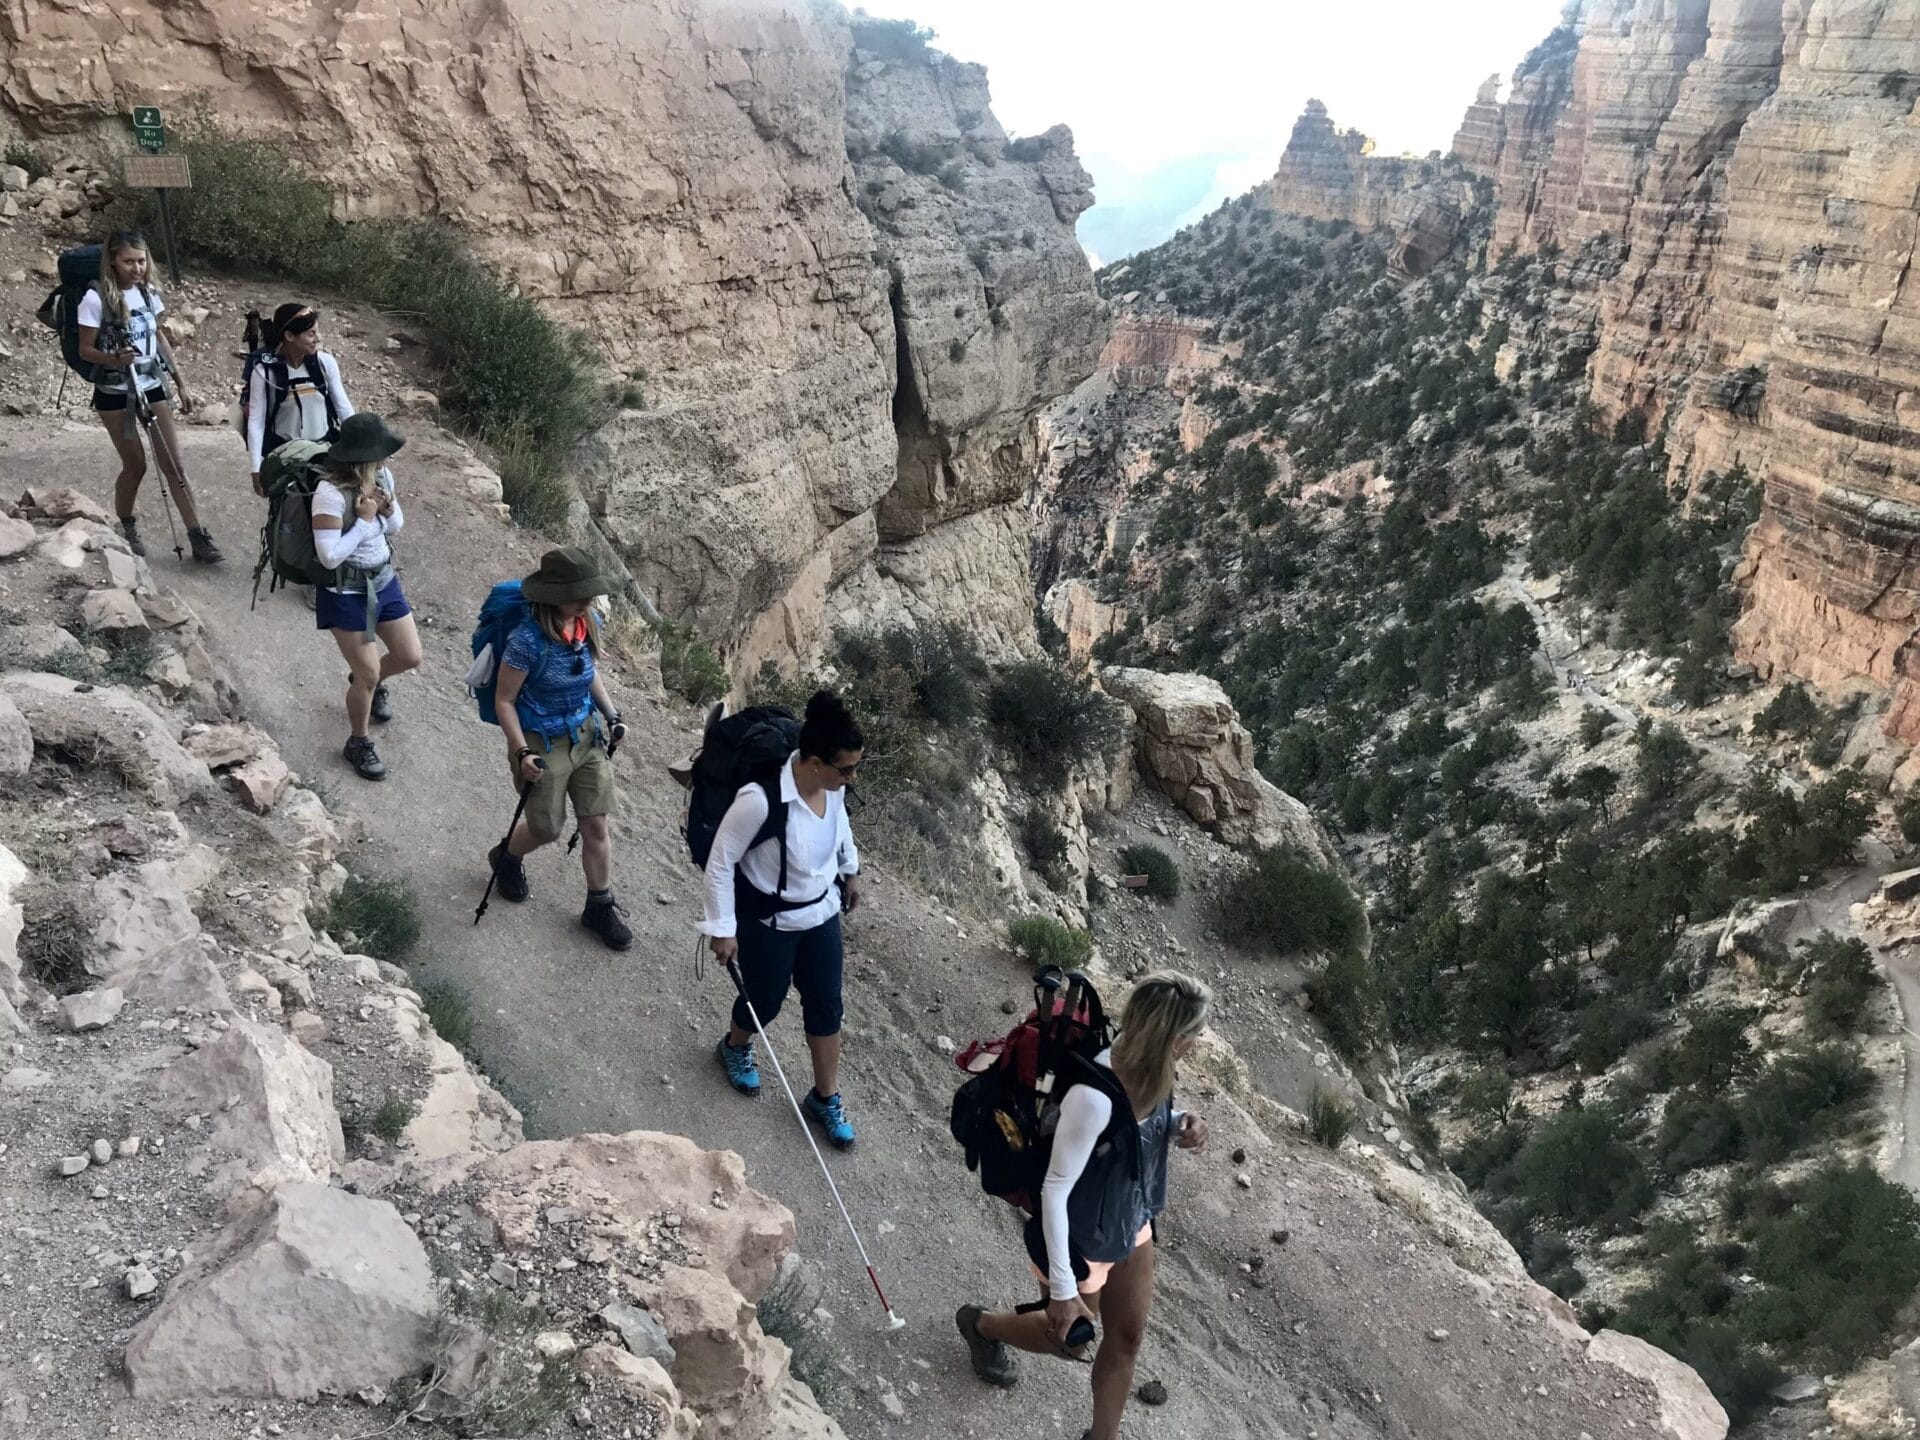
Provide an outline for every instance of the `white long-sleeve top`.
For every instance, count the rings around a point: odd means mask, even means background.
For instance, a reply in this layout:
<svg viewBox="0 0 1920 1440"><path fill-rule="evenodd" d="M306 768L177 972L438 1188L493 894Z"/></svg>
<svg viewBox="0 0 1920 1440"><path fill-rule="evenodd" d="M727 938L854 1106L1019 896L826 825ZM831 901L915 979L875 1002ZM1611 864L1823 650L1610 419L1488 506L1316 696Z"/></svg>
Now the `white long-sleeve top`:
<svg viewBox="0 0 1920 1440"><path fill-rule="evenodd" d="M781 798L787 802L787 869L785 890L779 890L780 854L777 837L748 848L771 812L767 792L757 783L741 788L718 828L706 869L704 915L699 930L710 937L732 937L738 933L734 891L735 871L762 893L793 901L819 899L802 908L780 912L771 920L772 927L784 931L808 930L825 923L841 910L837 878L858 873L859 859L845 811L843 790L825 791L825 813L817 816L800 796L794 778L795 751L782 768L779 784Z"/></svg>
<svg viewBox="0 0 1920 1440"><path fill-rule="evenodd" d="M280 358L276 356L256 364L249 380L247 439L252 473L259 474L262 465L265 437L271 420L273 432L285 440L325 440L327 416L325 398L317 393L304 365L290 377L291 387L280 403L278 416L268 416L268 368ZM315 357L339 422L356 413L345 390L337 360L330 352L318 351Z"/></svg>
<svg viewBox="0 0 1920 1440"><path fill-rule="evenodd" d="M1078 1294L1078 1285L1071 1266L1069 1199L1113 1117L1113 1100L1094 1084L1074 1084L1061 1100L1048 1170L1042 1186L1040 1210L1048 1264L1048 1293L1053 1300L1070 1300ZM1175 1109L1170 1118L1170 1139L1177 1137L1185 1112ZM1095 1056L1095 1063L1111 1072L1111 1048Z"/></svg>
<svg viewBox="0 0 1920 1440"><path fill-rule="evenodd" d="M322 565L331 568L349 562L364 569L373 570L391 562L392 552L388 537L399 533L404 523L404 514L396 495L391 512L371 520L360 519L355 513L351 525L345 522L354 508L343 491L330 481L320 480L315 487L311 507L312 515L327 515L343 521L340 530L314 528L315 551ZM380 488L390 495L395 495L394 481L390 471L382 466L378 481Z"/></svg>

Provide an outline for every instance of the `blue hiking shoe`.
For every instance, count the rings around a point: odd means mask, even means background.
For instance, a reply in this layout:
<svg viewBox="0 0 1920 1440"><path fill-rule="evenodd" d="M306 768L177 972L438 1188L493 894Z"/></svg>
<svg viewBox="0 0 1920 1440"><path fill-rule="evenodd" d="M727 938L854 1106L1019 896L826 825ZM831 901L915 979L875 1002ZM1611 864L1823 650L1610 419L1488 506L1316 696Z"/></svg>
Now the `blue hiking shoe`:
<svg viewBox="0 0 1920 1440"><path fill-rule="evenodd" d="M856 1132L846 1115L841 1096L837 1093L823 1100L811 1088L802 1102L805 1112L821 1129L832 1145L840 1149L848 1149L856 1142Z"/></svg>
<svg viewBox="0 0 1920 1440"><path fill-rule="evenodd" d="M728 1044L723 1035L716 1046L716 1054L725 1071L730 1084L739 1092L750 1097L759 1095L760 1079L754 1057L752 1041L737 1049Z"/></svg>

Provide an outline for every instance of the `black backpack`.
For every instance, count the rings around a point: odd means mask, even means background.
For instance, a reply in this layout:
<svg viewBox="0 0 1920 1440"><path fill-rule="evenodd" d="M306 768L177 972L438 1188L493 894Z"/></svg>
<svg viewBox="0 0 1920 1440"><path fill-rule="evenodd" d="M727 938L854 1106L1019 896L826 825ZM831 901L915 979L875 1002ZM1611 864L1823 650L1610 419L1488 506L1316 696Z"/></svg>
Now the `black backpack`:
<svg viewBox="0 0 1920 1440"><path fill-rule="evenodd" d="M709 722L691 772L689 801L683 831L694 866L705 869L720 825L741 788L758 783L767 793L770 814L748 848L776 839L780 847L779 891L784 891L787 871L787 806L780 793L779 780L784 765L798 745L800 722L783 706L755 706ZM762 894L742 880L735 893L762 917L811 902L790 902Z"/></svg>
<svg viewBox="0 0 1920 1440"><path fill-rule="evenodd" d="M36 318L58 335L63 359L69 369L89 384L96 384L100 367L82 358L79 352L78 308L85 295L97 285L101 272L103 247L96 243L71 248L61 253L57 261L57 283L36 311ZM151 298L143 284L140 289L143 298L151 306Z"/></svg>
<svg viewBox="0 0 1920 1440"><path fill-rule="evenodd" d="M244 439L250 418L250 387L255 368L266 366L266 423L270 436L274 416L293 388L295 374L303 375L312 382L319 393L325 408L327 427L324 443L330 444L338 437L339 421L331 390L317 352L306 360L299 372L293 371L275 348L260 344L249 350L244 362L239 384L240 432ZM249 316L249 335L255 317ZM290 437L278 437L284 441Z"/></svg>

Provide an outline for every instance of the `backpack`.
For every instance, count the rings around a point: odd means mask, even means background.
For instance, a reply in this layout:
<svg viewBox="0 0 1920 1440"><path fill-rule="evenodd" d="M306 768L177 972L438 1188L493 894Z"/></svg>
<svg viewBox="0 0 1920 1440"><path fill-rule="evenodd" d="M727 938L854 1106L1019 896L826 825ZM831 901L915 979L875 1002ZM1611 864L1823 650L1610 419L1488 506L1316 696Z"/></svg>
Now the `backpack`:
<svg viewBox="0 0 1920 1440"><path fill-rule="evenodd" d="M465 678L470 695L475 700L480 720L498 726L496 699L499 666L509 638L518 627L532 618L531 604L523 596L521 579L496 582L483 603L471 639L473 662Z"/></svg>
<svg viewBox="0 0 1920 1440"><path fill-rule="evenodd" d="M776 839L780 848L779 880L775 896L766 896L750 885L736 887L736 899L748 901L746 910L760 917L805 905L778 899L778 893L785 890L787 867L787 805L780 794L780 773L799 743L800 723L789 710L779 706L753 706L733 715L716 715L708 724L691 770L689 802L682 829L694 867L704 869L711 855L718 828L742 787L758 783L769 798L769 814L748 848Z"/></svg>
<svg viewBox="0 0 1920 1440"><path fill-rule="evenodd" d="M327 420L327 442L337 438L339 422L332 394L317 352L305 361L300 371L294 372L279 355L276 348L255 343L246 355L239 383L239 432L245 439L251 416L250 397L252 376L259 366L266 366L266 423L270 432L274 417L293 388L296 375L303 376L312 382L322 398ZM249 315L249 336L254 335L254 316Z"/></svg>
<svg viewBox="0 0 1920 1440"><path fill-rule="evenodd" d="M36 310L36 318L59 336L62 359L70 370L89 384L96 384L100 368L80 356L78 309L86 294L96 287L101 273L103 247L98 243L69 248L57 257L57 284ZM139 287L144 300L151 306L151 299L144 284Z"/></svg>
<svg viewBox="0 0 1920 1440"><path fill-rule="evenodd" d="M321 565L313 537L311 504L329 446L318 442L289 442L265 458L260 475L267 494L268 512L261 534L261 553L254 571L255 599L262 574L272 569L269 593L285 585L333 584L338 573Z"/></svg>
<svg viewBox="0 0 1920 1440"><path fill-rule="evenodd" d="M1001 1039L973 1042L955 1056L956 1065L971 1076L956 1091L950 1113L950 1133L963 1149L968 1170L978 1172L982 1190L1031 1215L1038 1214L1041 1187L1047 1170L1061 1100L1074 1084L1095 1084L1114 1101L1113 1119L1103 1140L1134 1123L1131 1105L1117 1079L1094 1060L1112 1041L1111 1028L1098 993L1084 973L1047 966L1035 973L1035 1009Z"/></svg>

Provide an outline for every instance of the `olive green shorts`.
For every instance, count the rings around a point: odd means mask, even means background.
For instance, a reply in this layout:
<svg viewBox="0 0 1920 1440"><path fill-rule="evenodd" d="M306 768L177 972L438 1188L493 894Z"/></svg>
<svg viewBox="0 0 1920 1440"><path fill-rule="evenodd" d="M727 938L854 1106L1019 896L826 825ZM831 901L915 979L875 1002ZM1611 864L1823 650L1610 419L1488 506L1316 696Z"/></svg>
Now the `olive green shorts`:
<svg viewBox="0 0 1920 1440"><path fill-rule="evenodd" d="M616 793L613 773L607 752L597 741L590 723L579 740L570 744L565 735L551 737L529 734L526 743L546 760L546 772L529 794L523 817L534 835L546 842L558 837L565 825L567 802L571 800L576 820L607 815L613 811Z"/></svg>

